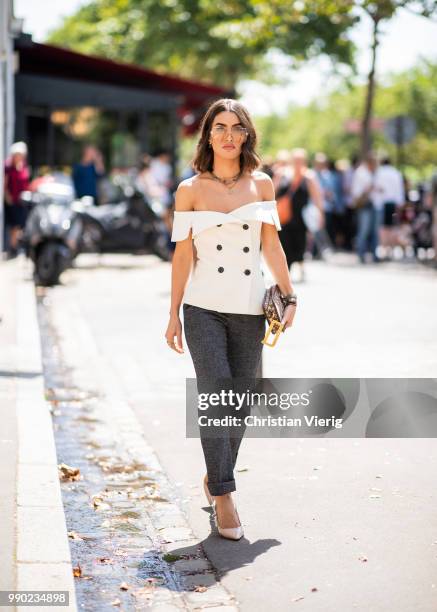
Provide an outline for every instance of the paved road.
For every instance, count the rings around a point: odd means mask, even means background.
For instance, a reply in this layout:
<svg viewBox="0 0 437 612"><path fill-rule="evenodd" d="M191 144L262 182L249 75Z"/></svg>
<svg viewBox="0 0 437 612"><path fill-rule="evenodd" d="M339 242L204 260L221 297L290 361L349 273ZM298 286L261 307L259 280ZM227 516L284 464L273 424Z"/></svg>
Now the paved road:
<svg viewBox="0 0 437 612"><path fill-rule="evenodd" d="M120 380L149 440L180 492L180 500L198 537L203 538L208 556L221 573L224 585L236 596L243 611L287 610L321 611L358 610L362 612L435 612L437 608L437 537L435 477L437 464L437 448L434 439L245 439L241 449L237 477L237 502L247 538L237 543L209 536L209 523L200 486L205 467L198 439L185 439L184 380L194 374L188 350L181 356L167 349L164 338L169 306L170 267L152 257L80 257L77 268L64 275L64 285L53 292L53 307L78 311L91 332L106 364ZM334 263L309 262L306 283L297 286L301 305L294 324L274 350L265 349L264 376L402 377L435 376L437 369L436 273L412 264L383 264L358 267L352 258L341 257Z"/></svg>

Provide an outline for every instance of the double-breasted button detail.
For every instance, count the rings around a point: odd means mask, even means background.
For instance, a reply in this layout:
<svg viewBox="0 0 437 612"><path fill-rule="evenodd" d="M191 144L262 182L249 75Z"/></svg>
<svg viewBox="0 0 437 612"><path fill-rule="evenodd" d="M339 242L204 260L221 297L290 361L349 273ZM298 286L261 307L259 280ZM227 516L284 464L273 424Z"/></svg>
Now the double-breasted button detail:
<svg viewBox="0 0 437 612"><path fill-rule="evenodd" d="M266 287L262 269L261 248L261 235L263 222L273 225L280 229L276 200L250 202L239 207L228 213L213 211L175 211L171 242L183 241L191 237L196 251L196 258L184 294L184 303L219 312L259 315L263 315L263 301Z"/></svg>

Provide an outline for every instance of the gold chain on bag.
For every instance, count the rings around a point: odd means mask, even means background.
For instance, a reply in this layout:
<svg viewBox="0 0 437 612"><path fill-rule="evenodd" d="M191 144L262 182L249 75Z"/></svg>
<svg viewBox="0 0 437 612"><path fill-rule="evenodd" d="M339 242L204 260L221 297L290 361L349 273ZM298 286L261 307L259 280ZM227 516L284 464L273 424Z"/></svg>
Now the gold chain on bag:
<svg viewBox="0 0 437 612"><path fill-rule="evenodd" d="M282 298L281 292L277 284L268 288L265 293L262 306L265 315L269 325L264 338L261 342L267 346L274 347L279 337L279 334L283 331L284 326L281 322L285 308ZM269 344L268 340L271 333L274 337L273 339Z"/></svg>

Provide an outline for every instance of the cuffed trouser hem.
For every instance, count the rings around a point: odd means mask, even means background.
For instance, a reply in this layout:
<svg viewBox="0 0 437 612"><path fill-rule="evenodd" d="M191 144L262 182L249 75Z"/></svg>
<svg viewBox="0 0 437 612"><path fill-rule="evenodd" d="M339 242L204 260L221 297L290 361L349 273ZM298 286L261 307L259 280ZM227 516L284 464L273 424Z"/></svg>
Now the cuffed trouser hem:
<svg viewBox="0 0 437 612"><path fill-rule="evenodd" d="M218 496L230 493L236 490L235 480L232 480L220 483L209 482L208 479L208 488L212 496Z"/></svg>

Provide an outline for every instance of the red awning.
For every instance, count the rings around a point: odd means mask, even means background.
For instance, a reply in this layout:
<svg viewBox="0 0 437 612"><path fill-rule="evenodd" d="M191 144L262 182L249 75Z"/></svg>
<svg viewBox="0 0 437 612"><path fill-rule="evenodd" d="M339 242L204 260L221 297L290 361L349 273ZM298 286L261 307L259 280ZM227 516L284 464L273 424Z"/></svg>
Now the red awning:
<svg viewBox="0 0 437 612"><path fill-rule="evenodd" d="M20 73L45 75L67 79L75 79L157 91L175 95L180 98L178 114L184 126L185 133L191 133L197 129L200 116L209 102L220 97L232 97L234 92L213 84L204 83L163 74L135 65L113 61L99 57L81 54L56 46L36 43L25 37L16 41L16 47L20 55L19 68Z"/></svg>

